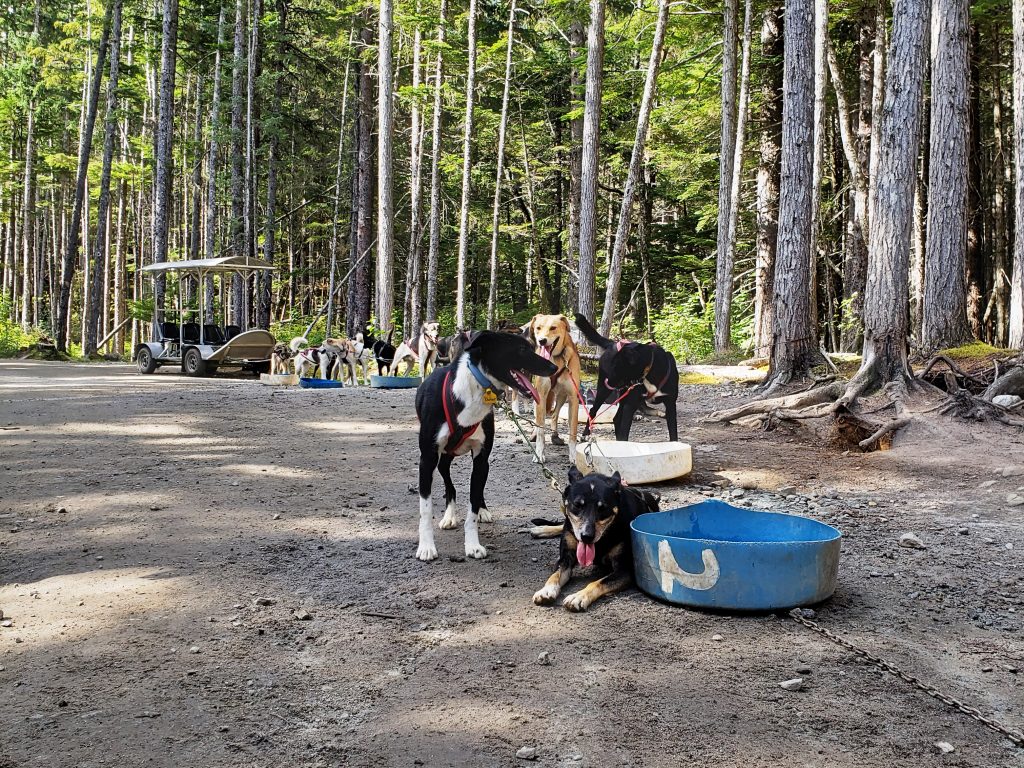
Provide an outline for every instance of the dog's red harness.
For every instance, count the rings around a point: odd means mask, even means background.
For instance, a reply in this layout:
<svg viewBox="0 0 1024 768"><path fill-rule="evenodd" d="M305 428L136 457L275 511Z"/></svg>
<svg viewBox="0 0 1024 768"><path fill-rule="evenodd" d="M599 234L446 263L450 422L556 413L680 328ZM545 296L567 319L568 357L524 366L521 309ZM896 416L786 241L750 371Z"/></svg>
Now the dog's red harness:
<svg viewBox="0 0 1024 768"><path fill-rule="evenodd" d="M454 455L467 439L474 434L479 426L479 421L469 426L462 426L457 419L458 413L457 404L454 399L452 373L450 369L445 375L442 391L442 402L445 420L449 430L449 437L445 449L445 453Z"/></svg>

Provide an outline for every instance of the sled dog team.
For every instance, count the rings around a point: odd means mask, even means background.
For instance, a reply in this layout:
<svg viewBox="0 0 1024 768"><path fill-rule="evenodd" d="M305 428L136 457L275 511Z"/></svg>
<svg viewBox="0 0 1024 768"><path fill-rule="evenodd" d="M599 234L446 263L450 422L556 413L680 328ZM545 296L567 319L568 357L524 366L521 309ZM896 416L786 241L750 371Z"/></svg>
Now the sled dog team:
<svg viewBox="0 0 1024 768"><path fill-rule="evenodd" d="M581 390L581 362L568 317L557 315L536 315L525 325L503 322L497 331L463 331L441 338L437 321L424 322L416 335L394 347L391 336L379 338L366 329L353 339L331 338L312 348L302 336L276 346L272 356L271 373L286 373L292 365L297 375L340 379L356 385L358 368L363 383L368 383L367 370L371 358L382 375L408 375L416 363L424 379L414 396L419 425L419 540L416 557L425 562L439 557L434 537L432 490L435 469L443 480L445 507L438 528L453 529L460 523L450 465L457 456L470 455L473 461L464 525L464 555L478 559L488 555L480 539L479 524L493 521L484 496L495 429L493 408L501 398L510 397L518 412L518 400L533 400L537 459L544 462L548 430L552 445L567 446L570 463L575 461L580 405L589 406L589 422L609 400L619 405L614 420L616 440L627 440L636 412L645 405L663 405L670 440L677 440L678 373L674 357L658 344L609 339L601 335L582 315L575 315L576 325L584 339L601 350L594 402L588 403ZM658 508L657 496L625 485L619 476L583 475L573 466L563 496L564 522L537 530L561 537L557 568L533 598L538 606L555 602L577 567L596 566L607 573L564 599L562 604L571 611L584 611L597 599L631 585L633 574L629 527L635 516ZM559 412L568 403L567 442L559 435Z"/></svg>

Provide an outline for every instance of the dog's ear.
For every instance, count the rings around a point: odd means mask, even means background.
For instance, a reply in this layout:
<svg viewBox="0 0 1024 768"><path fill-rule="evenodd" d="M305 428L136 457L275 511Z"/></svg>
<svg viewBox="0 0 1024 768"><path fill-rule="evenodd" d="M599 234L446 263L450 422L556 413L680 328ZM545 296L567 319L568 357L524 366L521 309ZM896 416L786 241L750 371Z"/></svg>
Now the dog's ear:
<svg viewBox="0 0 1024 768"><path fill-rule="evenodd" d="M621 487L622 484L620 472L616 471L610 476L613 483L616 488Z"/></svg>
<svg viewBox="0 0 1024 768"><path fill-rule="evenodd" d="M480 331L475 334L470 336L469 341L465 348L467 350L478 348L497 335L495 332L489 331Z"/></svg>
<svg viewBox="0 0 1024 768"><path fill-rule="evenodd" d="M535 318L531 318L529 322L521 326L521 330L524 335L532 342L536 342L536 339L533 326Z"/></svg>
<svg viewBox="0 0 1024 768"><path fill-rule="evenodd" d="M571 466L568 471L568 476L570 483L574 483L582 480L584 476L580 470L576 466Z"/></svg>

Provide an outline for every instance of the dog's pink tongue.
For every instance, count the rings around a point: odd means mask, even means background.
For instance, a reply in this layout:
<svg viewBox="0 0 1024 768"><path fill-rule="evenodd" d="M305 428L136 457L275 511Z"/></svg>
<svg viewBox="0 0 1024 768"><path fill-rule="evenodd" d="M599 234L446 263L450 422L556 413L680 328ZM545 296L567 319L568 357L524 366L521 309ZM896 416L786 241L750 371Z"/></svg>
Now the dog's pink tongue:
<svg viewBox="0 0 1024 768"><path fill-rule="evenodd" d="M581 541L578 544L576 553L579 564L584 567L588 567L593 564L595 557L595 548L593 544L588 544Z"/></svg>
<svg viewBox="0 0 1024 768"><path fill-rule="evenodd" d="M547 360L551 360L551 351L550 347L546 346L542 346L538 349L540 349L540 355L543 359Z"/></svg>

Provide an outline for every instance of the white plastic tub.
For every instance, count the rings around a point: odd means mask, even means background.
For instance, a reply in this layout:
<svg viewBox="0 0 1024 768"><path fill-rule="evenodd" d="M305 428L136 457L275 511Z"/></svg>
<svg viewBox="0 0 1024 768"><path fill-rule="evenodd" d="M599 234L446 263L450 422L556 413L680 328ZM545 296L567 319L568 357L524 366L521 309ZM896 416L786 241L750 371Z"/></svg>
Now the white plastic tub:
<svg viewBox="0 0 1024 768"><path fill-rule="evenodd" d="M597 441L593 444L581 443L577 446L576 465L582 473L594 472L609 475L618 470L625 482L640 484L670 480L684 476L692 470L692 450L689 444L677 442L642 443L634 442ZM589 448L589 460L587 454Z"/></svg>
<svg viewBox="0 0 1024 768"><path fill-rule="evenodd" d="M294 374L270 374L264 373L260 375L260 380L264 385L275 386L297 386L299 383L299 377Z"/></svg>
<svg viewBox="0 0 1024 768"><path fill-rule="evenodd" d="M599 409L597 417L594 422L597 424L611 424L618 410L618 404L612 405L605 404ZM577 405L580 424L587 424L588 420L589 408L586 408L581 405ZM561 420L568 420L569 412L569 405L567 402L562 408L558 415Z"/></svg>

